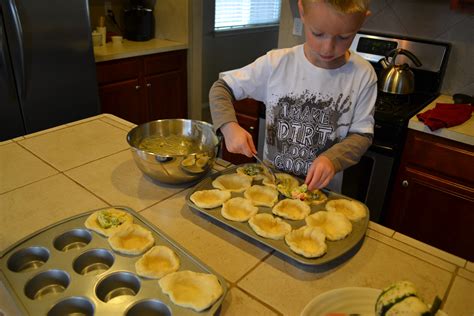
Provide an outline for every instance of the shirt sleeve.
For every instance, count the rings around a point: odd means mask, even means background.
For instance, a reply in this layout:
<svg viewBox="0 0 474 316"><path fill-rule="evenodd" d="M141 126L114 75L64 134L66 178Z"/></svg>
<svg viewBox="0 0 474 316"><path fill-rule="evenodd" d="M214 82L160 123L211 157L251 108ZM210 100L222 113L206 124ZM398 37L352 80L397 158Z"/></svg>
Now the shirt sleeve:
<svg viewBox="0 0 474 316"><path fill-rule="evenodd" d="M365 153L372 143L372 134L348 134L348 136L338 143L334 145L330 148L321 154L322 155L327 157L333 164L335 168L335 172L337 173L359 162L363 154Z"/></svg>
<svg viewBox="0 0 474 316"><path fill-rule="evenodd" d="M237 122L235 111L233 105L233 101L236 101L232 91L223 79L218 79L213 85L210 90L209 95L209 103L213 125L216 130L220 128L225 124L229 122Z"/></svg>
<svg viewBox="0 0 474 316"><path fill-rule="evenodd" d="M270 60L271 52L265 55L260 57L252 63L242 68L226 73L223 77L223 79L231 89L236 99L239 100L247 98L251 98L255 100L265 102L267 93L268 79L271 72Z"/></svg>

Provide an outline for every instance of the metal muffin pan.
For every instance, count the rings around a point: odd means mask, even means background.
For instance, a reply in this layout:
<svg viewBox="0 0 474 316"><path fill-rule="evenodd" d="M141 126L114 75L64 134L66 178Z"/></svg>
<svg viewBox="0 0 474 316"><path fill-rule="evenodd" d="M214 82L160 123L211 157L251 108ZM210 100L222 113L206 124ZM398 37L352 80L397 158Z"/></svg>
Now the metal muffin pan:
<svg viewBox="0 0 474 316"><path fill-rule="evenodd" d="M96 210L75 216L47 227L23 239L0 254L0 278L11 293L24 314L49 316L73 314L84 315L125 315L129 316L164 315L214 315L220 307L227 291L227 285L224 279L213 271L198 259L190 254L157 228L131 209L126 207L114 207L132 214L135 223L151 231L155 240L155 245L163 245L172 249L180 259L180 271L187 270L216 275L223 289L223 295L208 309L198 313L191 309L175 305L166 294L162 292L157 280L140 277L136 274L135 263L141 256L124 255L114 252L108 244L107 238L85 228L84 223L88 216Z"/></svg>
<svg viewBox="0 0 474 316"><path fill-rule="evenodd" d="M221 214L221 207L210 209L203 209L195 205L189 198L194 192L202 190L213 189L212 182L219 176L224 174L235 173L237 168L246 164L231 167L213 174L206 178L196 185L192 191L188 193L186 200L189 207L229 227L238 232L247 236L256 241L273 249L284 256L294 260L299 263L314 267L320 267L334 262L355 248L364 237L369 223L369 211L367 207L367 216L363 219L357 222L352 222L353 230L345 239L337 241L326 241L328 246L327 253L318 258L307 258L293 252L284 240L275 240L262 237L256 234L252 229L247 222L237 222L226 219ZM351 198L328 190L321 190L328 196L328 200L342 198L352 200ZM305 220L293 220L283 219L295 229L306 225ZM311 205L311 214L325 209L325 203L318 205ZM258 206L260 213L269 213L273 215L270 207ZM232 192L232 198L239 196L243 197L243 193ZM261 181L254 181L253 184L261 184ZM279 201L284 198L280 193ZM301 184L302 179L298 179Z"/></svg>

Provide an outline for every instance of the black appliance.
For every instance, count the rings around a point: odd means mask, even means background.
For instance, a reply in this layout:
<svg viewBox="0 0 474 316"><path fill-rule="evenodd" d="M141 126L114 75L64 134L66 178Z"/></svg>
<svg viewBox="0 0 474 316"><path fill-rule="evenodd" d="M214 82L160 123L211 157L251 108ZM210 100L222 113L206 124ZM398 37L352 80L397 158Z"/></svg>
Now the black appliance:
<svg viewBox="0 0 474 316"><path fill-rule="evenodd" d="M154 38L155 32L155 20L153 11L152 7L147 6L144 1L136 0L132 0L130 6L124 10L124 37L129 40L134 41L146 41Z"/></svg>
<svg viewBox="0 0 474 316"><path fill-rule="evenodd" d="M379 76L383 67L377 62L390 51L396 48L403 48L415 54L422 63L422 67L416 67L410 59L400 55L398 61L408 63L415 75L415 88L413 93L405 95L390 94L379 91L376 101L374 118L375 122L373 144L358 164L345 170L342 189L342 193L364 202L368 205L371 215L371 220L377 222L383 222L385 210L388 206L393 181L399 165L399 161L405 141L408 123L412 117L435 99L439 94L448 60L450 45L446 43L425 40L407 37L372 33L358 32L351 46L351 50L356 52L371 63Z"/></svg>
<svg viewBox="0 0 474 316"><path fill-rule="evenodd" d="M100 110L94 57L93 53L88 5L88 0L53 1L19 0L0 0L0 141L41 130L98 114Z"/></svg>

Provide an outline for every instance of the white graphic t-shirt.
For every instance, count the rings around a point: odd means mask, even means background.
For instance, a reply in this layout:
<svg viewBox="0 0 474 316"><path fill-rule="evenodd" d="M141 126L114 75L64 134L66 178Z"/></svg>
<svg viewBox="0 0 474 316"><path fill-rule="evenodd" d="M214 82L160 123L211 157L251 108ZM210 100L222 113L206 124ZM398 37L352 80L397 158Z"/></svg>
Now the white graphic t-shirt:
<svg viewBox="0 0 474 316"><path fill-rule="evenodd" d="M235 71L228 72L223 78L232 90L236 99L252 98L266 104L266 137L264 147L264 158L272 163L278 169L304 178L313 160L320 154L343 139L349 133L373 133L373 111L377 91L376 86L377 79L373 67L361 57L352 51L347 63L336 69L324 69L311 64L304 55L303 44L290 48L274 50L259 58L251 64ZM332 188L339 189L342 182L342 173L336 176Z"/></svg>

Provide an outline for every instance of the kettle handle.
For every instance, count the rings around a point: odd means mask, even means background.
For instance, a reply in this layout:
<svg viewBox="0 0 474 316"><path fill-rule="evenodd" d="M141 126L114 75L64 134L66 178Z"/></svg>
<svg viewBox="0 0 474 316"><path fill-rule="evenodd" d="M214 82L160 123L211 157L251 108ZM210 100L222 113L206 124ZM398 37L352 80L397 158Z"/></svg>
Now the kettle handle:
<svg viewBox="0 0 474 316"><path fill-rule="evenodd" d="M391 64L393 67L395 64L395 60L398 54L399 55L405 55L410 59L412 60L415 65L415 66L419 67L423 65L422 64L421 62L414 54L407 50L400 48L396 48L389 52L386 56L388 57L392 57Z"/></svg>

